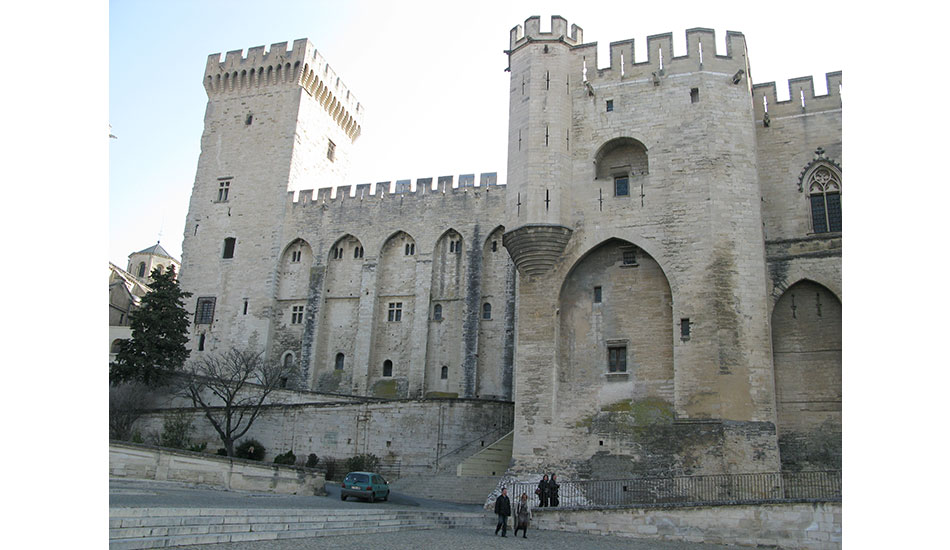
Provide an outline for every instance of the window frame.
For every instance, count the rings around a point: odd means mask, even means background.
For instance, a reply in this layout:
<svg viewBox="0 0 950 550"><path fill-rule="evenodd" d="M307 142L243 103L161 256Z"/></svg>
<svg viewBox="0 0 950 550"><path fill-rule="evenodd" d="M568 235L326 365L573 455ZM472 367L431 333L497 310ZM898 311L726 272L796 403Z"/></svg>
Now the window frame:
<svg viewBox="0 0 950 550"><path fill-rule="evenodd" d="M401 322L402 312L402 302L389 302L387 310L387 322Z"/></svg>
<svg viewBox="0 0 950 550"><path fill-rule="evenodd" d="M613 178L613 189L615 197L630 197L630 181L631 179L629 174L624 174L622 175L615 175ZM625 186L625 192L620 194L618 185L622 179Z"/></svg>
<svg viewBox="0 0 950 550"><path fill-rule="evenodd" d="M196 301L196 306L194 320L195 325L208 325L213 324L214 316L216 297L203 296L205 297L198 297Z"/></svg>
<svg viewBox="0 0 950 550"><path fill-rule="evenodd" d="M607 346L607 374L624 374L628 372L627 368L628 362L628 347L626 343L609 343ZM622 360L622 364L617 364L617 360ZM622 354L613 352L618 352L622 349Z"/></svg>

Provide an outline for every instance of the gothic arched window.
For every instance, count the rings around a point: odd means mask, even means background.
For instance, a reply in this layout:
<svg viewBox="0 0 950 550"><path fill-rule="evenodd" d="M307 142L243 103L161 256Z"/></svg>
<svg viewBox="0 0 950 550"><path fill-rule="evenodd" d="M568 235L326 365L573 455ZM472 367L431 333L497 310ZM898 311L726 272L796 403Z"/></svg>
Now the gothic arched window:
<svg viewBox="0 0 950 550"><path fill-rule="evenodd" d="M813 171L808 180L808 189L813 232L816 233L841 232L841 180L839 175L828 166L820 166Z"/></svg>

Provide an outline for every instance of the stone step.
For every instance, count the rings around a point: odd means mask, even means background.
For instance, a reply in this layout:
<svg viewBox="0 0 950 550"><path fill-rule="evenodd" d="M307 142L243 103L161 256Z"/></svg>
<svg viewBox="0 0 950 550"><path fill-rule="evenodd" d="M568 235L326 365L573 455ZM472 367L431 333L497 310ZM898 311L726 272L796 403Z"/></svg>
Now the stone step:
<svg viewBox="0 0 950 550"><path fill-rule="evenodd" d="M354 534L380 533L407 530L450 528L486 528L493 525L493 519L484 513L404 510L388 512L371 511L299 510L153 509L112 509L110 514L110 550L168 547L199 544Z"/></svg>

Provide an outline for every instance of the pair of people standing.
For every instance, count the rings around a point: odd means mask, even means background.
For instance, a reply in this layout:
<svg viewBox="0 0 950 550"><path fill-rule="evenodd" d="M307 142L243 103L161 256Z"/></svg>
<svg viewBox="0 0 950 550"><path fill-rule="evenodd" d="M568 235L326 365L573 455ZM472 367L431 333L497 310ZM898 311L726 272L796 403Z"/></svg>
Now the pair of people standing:
<svg viewBox="0 0 950 550"><path fill-rule="evenodd" d="M502 537L506 537L508 516L511 515L511 506L510 501L507 495L507 488L503 488L500 496L496 499L495 506L495 512L498 517L498 523L495 530L496 536L501 529ZM516 537L518 530L522 530L523 534L523 538L526 538L526 532L532 515L527 493L522 493L521 497L517 505L517 509L515 515L515 528L514 533Z"/></svg>
<svg viewBox="0 0 950 550"><path fill-rule="evenodd" d="M559 484L557 483L556 474L551 473L550 480L548 475L544 475L542 479L539 483L535 493L539 498L539 507L555 507L559 505Z"/></svg>

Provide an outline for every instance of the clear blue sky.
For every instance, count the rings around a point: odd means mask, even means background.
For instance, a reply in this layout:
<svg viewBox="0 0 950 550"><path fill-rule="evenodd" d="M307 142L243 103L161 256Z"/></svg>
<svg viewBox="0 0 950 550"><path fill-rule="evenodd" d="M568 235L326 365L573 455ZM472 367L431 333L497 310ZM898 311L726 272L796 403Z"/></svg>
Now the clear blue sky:
<svg viewBox="0 0 950 550"><path fill-rule="evenodd" d="M109 142L110 260L125 268L128 253L153 245L157 238L172 255L180 257L182 233L197 162L206 96L201 83L207 55L308 37L367 109L349 180L352 184L465 173L498 171L500 182L506 180L507 90L506 55L509 29L532 15L541 15L544 29L555 13L584 28L586 42L599 42L601 65L606 64L608 42L634 38L645 56L645 36L673 31L675 53L683 52L686 28L711 27L722 46L726 29L746 34L754 83L777 81L780 96L787 93L787 78L814 75L817 93L824 89L824 73L844 69L843 45L833 7L823 7L826 16L816 20L808 14L786 13L779 19L740 3L730 11L729 3L707 2L650 3L637 2L605 4L547 1L540 12L536 3L484 1L459 11L453 2L288 1L272 4L241 1L125 1L111 1L109 17L109 121L117 138Z"/></svg>

